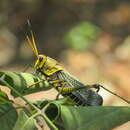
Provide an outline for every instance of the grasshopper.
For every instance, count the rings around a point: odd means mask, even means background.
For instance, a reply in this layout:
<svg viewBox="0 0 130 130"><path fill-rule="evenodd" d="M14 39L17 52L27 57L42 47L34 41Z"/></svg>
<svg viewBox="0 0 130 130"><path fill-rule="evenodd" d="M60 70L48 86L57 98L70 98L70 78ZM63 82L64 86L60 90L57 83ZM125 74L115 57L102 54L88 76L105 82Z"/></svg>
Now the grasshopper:
<svg viewBox="0 0 130 130"><path fill-rule="evenodd" d="M29 32L31 33L31 37L30 38L28 34L27 37L27 39L28 43L32 49L37 59L34 66L35 69L37 74L40 74L45 76L47 81L59 92L57 96L57 100L60 94L63 96L69 96L77 105L88 106L97 106L102 105L103 101L102 97L97 93L99 91L100 85L96 84L90 85L86 85L81 82L73 76L68 73L57 61L43 54L39 54L36 44L34 36L32 30ZM98 90L96 91L92 90L91 88L95 88ZM33 83L36 84L42 82L42 80L39 82Z"/></svg>
<svg viewBox="0 0 130 130"><path fill-rule="evenodd" d="M118 95L111 91L99 84L86 85L81 82L76 78L68 73L60 64L60 63L53 59L43 54L39 54L32 29L30 32L31 36L27 35L27 39L28 43L32 49L37 59L36 60L34 67L36 71L36 74L44 75L45 76L47 81L58 91L58 95L57 95L56 99L58 99L60 94L65 97L68 96L74 101L76 105L87 106L98 106L102 105L103 101L103 99L98 93L99 89L102 88L114 95L118 97L123 100L129 104L130 104L130 102L126 99ZM41 82L43 82L43 80L41 80L31 85L30 87ZM90 88L94 88L98 90L95 91ZM29 23L28 23L29 25L31 24Z"/></svg>

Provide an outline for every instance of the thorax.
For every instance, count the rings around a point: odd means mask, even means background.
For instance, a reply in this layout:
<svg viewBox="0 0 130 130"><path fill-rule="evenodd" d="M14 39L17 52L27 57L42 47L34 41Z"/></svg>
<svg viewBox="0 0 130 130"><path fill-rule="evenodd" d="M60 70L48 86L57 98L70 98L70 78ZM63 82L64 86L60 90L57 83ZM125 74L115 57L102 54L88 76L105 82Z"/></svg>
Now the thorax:
<svg viewBox="0 0 130 130"><path fill-rule="evenodd" d="M45 75L50 76L59 71L64 70L64 68L60 66L58 62L55 60L49 57L47 57L47 59L44 65L41 70L41 73L42 71Z"/></svg>

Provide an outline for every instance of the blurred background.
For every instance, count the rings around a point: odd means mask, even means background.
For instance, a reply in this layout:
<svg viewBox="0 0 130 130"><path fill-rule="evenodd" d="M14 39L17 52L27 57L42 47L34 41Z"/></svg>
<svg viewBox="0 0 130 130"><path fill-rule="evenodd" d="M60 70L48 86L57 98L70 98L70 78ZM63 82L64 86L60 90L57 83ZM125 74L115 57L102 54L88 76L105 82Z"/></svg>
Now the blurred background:
<svg viewBox="0 0 130 130"><path fill-rule="evenodd" d="M129 80L130 74L130 1L128 0L68 0L63 0L59 1L55 0L12 0L14 1L6 0L0 0L0 69L3 71L7 70L10 71L16 71L23 72L24 68L29 64L34 64L35 58L33 53L31 49L27 44L26 35L29 31L27 23L28 18L30 20L32 25L32 29L35 35L38 47L39 52L51 57L57 60L73 75L85 83L91 84L95 83L99 83L103 85L107 88L115 92L125 98L130 100L130 78ZM104 100L104 105L118 106L129 105L116 97L101 89L100 93ZM51 90L52 91L44 93L37 94L36 98L43 97L48 97L52 98L55 92ZM128 130L130 129L130 123L127 123L119 127L114 130L119 130L123 129ZM31 100L37 100L30 97ZM29 70L27 71L33 72L33 70Z"/></svg>

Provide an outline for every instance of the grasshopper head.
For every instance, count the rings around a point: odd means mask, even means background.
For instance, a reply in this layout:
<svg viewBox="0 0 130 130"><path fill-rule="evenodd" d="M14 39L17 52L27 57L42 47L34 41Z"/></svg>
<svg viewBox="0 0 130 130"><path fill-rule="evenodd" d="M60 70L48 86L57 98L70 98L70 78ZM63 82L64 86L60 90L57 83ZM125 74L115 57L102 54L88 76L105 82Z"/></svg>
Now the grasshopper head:
<svg viewBox="0 0 130 130"><path fill-rule="evenodd" d="M38 58L37 60L36 60L34 68L37 70L41 69L44 65L47 59L48 58L44 55L38 55L37 59Z"/></svg>

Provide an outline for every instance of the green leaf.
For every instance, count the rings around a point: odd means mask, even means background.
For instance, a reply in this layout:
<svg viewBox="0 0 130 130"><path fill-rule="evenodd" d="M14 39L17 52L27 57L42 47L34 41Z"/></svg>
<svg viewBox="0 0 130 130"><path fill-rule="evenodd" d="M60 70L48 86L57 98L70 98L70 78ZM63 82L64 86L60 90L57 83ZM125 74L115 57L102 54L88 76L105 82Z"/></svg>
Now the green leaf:
<svg viewBox="0 0 130 130"><path fill-rule="evenodd" d="M100 33L101 32L100 28L93 24L89 22L84 22L80 24L75 27L74 27L66 34L65 38L65 42L68 47L78 50L82 51L87 49L90 48L91 45L93 44L97 37Z"/></svg>
<svg viewBox="0 0 130 130"><path fill-rule="evenodd" d="M128 121L130 120L130 108L128 107L86 107L82 108L80 107L76 108L61 106L61 116L65 126L66 130L73 130L71 129L80 130L109 130ZM71 125L70 123L71 121Z"/></svg>
<svg viewBox="0 0 130 130"><path fill-rule="evenodd" d="M59 104L54 102L55 103L50 103L50 105L46 108L45 112L48 117L56 124L59 129L72 130L109 130L128 121L130 121L130 107L106 107L102 106L94 107L72 106L68 106Z"/></svg>
<svg viewBox="0 0 130 130"><path fill-rule="evenodd" d="M4 104L0 104L0 129L5 130L12 130L14 126L17 119L17 113L14 107L10 104L6 104L8 103Z"/></svg>
<svg viewBox="0 0 130 130"><path fill-rule="evenodd" d="M21 111L19 115L18 119L13 130L38 130L36 123L36 120L32 117L28 117L28 115L23 111Z"/></svg>
<svg viewBox="0 0 130 130"><path fill-rule="evenodd" d="M36 92L43 91L47 90L52 88L47 81L46 81L44 76L36 75L28 73L14 72L0 72L0 85L5 85L5 81L7 83L16 90L20 93L22 94L20 95L24 95ZM19 96L15 93L15 92L11 90L11 94L15 97ZM36 84L35 83L41 80L42 80L43 80L43 81L37 84ZM34 86L28 87L31 85L33 85ZM32 84L35 84L36 85L34 85ZM8 85L7 87L9 87Z"/></svg>

